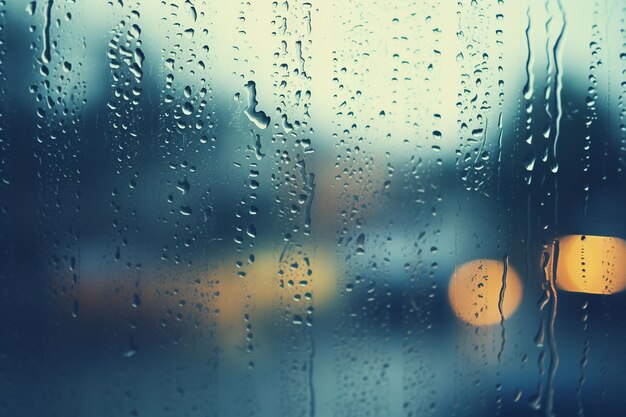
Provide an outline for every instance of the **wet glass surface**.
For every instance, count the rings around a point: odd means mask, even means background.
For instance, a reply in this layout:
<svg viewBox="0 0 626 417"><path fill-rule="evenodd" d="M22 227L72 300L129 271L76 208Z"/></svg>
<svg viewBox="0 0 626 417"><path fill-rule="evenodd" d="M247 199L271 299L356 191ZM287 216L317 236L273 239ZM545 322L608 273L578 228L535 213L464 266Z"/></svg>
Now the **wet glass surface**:
<svg viewBox="0 0 626 417"><path fill-rule="evenodd" d="M0 409L0 416L340 416L622 416L626 367L626 173L626 3L622 1L422 1L330 0L299 1L107 0L0 0Z"/></svg>

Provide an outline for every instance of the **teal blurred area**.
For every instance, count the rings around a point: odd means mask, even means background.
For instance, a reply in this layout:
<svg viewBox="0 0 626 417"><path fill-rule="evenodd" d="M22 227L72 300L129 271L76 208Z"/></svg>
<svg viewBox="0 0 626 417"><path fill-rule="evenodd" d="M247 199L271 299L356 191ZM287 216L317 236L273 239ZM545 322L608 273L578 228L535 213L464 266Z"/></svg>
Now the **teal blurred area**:
<svg viewBox="0 0 626 417"><path fill-rule="evenodd" d="M0 415L15 416L527 416L621 416L624 372L626 253L625 25L626 7L621 2L532 1L295 1L0 0L0 355Z"/></svg>

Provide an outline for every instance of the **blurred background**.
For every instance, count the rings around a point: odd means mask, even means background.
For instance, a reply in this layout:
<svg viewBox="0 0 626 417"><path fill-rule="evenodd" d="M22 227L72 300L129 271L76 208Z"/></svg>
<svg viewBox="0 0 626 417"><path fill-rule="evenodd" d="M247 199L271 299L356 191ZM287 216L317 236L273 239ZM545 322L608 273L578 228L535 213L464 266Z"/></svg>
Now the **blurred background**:
<svg viewBox="0 0 626 417"><path fill-rule="evenodd" d="M0 416L535 416L622 416L626 367L626 174L626 3L622 1L523 1L231 0L0 0Z"/></svg>

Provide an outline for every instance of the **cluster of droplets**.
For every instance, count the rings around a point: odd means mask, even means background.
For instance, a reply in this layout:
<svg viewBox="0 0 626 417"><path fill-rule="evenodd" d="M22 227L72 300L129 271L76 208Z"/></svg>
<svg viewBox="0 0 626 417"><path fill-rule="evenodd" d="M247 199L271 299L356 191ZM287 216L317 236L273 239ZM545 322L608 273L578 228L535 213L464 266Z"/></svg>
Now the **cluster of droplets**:
<svg viewBox="0 0 626 417"><path fill-rule="evenodd" d="M419 101L415 99L417 92L402 88L408 79L420 77L421 67L414 67L410 61L416 46L402 29L416 18L409 11L416 3L395 5L354 2L334 2L333 7L337 15L347 17L334 23L341 28L342 40L332 51L332 101L334 114L332 124L335 153L331 190L324 190L338 202L333 215L337 250L351 267L338 283L345 308L336 327L335 339L337 379L340 388L334 397L338 414L354 413L359 415L390 414L387 381L391 356L370 340L385 336L390 330L390 288L388 280L391 254L389 250L392 222L385 214L391 192L394 169L391 147L408 147L410 138L417 133ZM382 20L384 25L373 24ZM378 225L381 229L372 231Z"/></svg>
<svg viewBox="0 0 626 417"><path fill-rule="evenodd" d="M202 1L202 9L198 11L194 2L187 0L181 6L162 1L162 6L166 11L167 21L171 23L172 30L165 37L169 47L162 49L165 69L165 84L162 93L163 107L164 112L163 117L168 120L172 117L176 123L174 127L167 126L166 131L170 137L182 136L188 139L182 143L192 143L198 141L203 144L210 143L214 147L215 137L206 133L214 127L211 122L213 115L209 103L213 93L211 85L208 79L210 52L209 42L210 38L208 12L206 3ZM201 31L195 28L202 27Z"/></svg>
<svg viewBox="0 0 626 417"><path fill-rule="evenodd" d="M248 278L248 270L252 271L257 260L254 249L258 233L254 223L260 213L258 199L258 191L261 186L260 179L261 172L259 162L264 158L260 136L255 136L253 130L249 130L253 147L248 146L244 152L239 154L239 158L233 163L237 170L243 170L238 175L245 175L242 186L244 195L236 203L233 228L235 248L238 253L238 258L235 262L236 276L227 279L239 279L236 285L243 287L244 296L246 301L242 314L245 325L244 332L248 368L252 369L256 366L253 355L255 347L254 329L256 317L252 315L252 306L255 301ZM243 86L246 90L248 102L245 113L258 128L265 128L266 119L262 117L258 120L261 124L255 123L255 116L261 116L256 107L258 102L256 98L257 90L256 84L248 82L250 75L254 73L246 57L252 49L247 36L247 17L253 14L253 7L251 2L241 1L238 14L237 31L239 35L232 47L236 52L234 59L237 70L235 74L238 79L243 81ZM256 400L248 397L248 408L253 409L257 408ZM239 99L241 93L237 93L234 99Z"/></svg>
<svg viewBox="0 0 626 417"><path fill-rule="evenodd" d="M540 326L533 340L536 347L539 351L537 359L538 373L538 380L536 392L528 397L529 404L532 409L539 410L544 407L547 416L553 416L554 398L554 379L559 363L559 357L556 340L555 326L558 303L556 287L556 274L559 252L559 240L550 245L544 245L541 255L541 268L542 276L540 296L537 304L540 315Z"/></svg>
<svg viewBox="0 0 626 417"><path fill-rule="evenodd" d="M139 350L137 342L138 325L143 311L141 307L142 287L141 282L143 262L138 248L140 236L140 222L143 217L138 195L142 181L139 169L142 161L141 142L144 137L142 103L143 83L145 67L145 54L143 48L140 7L139 1L125 3L121 1L115 2L110 1L109 6L114 14L120 17L111 29L107 53L109 71L110 93L107 104L108 123L107 138L110 143L113 161L109 161L114 168L110 203L114 235L107 244L113 251L111 268L117 268L120 279L116 284L119 290L124 289L125 318L130 324L127 331L118 333L119 342L123 347L122 356L129 358L135 356ZM113 282L108 282L107 286L114 286Z"/></svg>
<svg viewBox="0 0 626 417"><path fill-rule="evenodd" d="M498 105L498 131L497 162L497 177L496 175L497 188L496 192L498 197L498 224L505 223L503 213L501 197L503 195L501 186L503 161L506 156L503 157L503 142L505 130L504 121L505 98L504 89L504 30L505 26L503 10L504 2L505 1L501 0L492 12L495 16L496 22L494 32L496 39L497 63ZM498 362L503 364L503 359L505 352L506 340L506 332L505 319L503 307L504 298L506 295L506 287L509 257L506 254L503 259L503 275L500 290L498 309L500 316L501 340L500 349L498 353ZM504 401L502 393L502 386L504 382L498 381L496 385L496 401L497 413L500 414ZM497 243L499 250L501 245L502 236L499 232ZM505 226L505 232L511 233L511 230ZM498 225L498 232L502 230Z"/></svg>
<svg viewBox="0 0 626 417"><path fill-rule="evenodd" d="M456 151L458 163L461 167L461 182L466 190L488 192L482 189L485 184L489 182L491 175L488 166L493 145L489 136L489 116L495 103L492 97L494 68L489 52L492 47L493 20L485 8L474 2L458 2L457 13L460 25L456 35L460 48L456 55L456 59L461 76L461 89L458 93L456 105L459 115L457 122L457 130L460 137L459 146Z"/></svg>
<svg viewBox="0 0 626 417"><path fill-rule="evenodd" d="M585 137L583 159L581 163L583 170L583 189L585 196L584 212L586 213L590 190L591 164L591 146L594 139L598 142L603 138L593 138L592 130L598 118L598 77L602 64L602 51L603 35L599 24L600 2L595 1L592 17L592 41L588 44L590 56L587 94L585 98L587 109L585 117Z"/></svg>
<svg viewBox="0 0 626 417"><path fill-rule="evenodd" d="M114 8L120 7L125 15L112 29L112 37L109 41L107 55L109 63L111 82L111 97L107 105L109 109L109 119L114 147L116 170L119 183L112 191L111 206L115 214L113 225L119 235L114 256L115 261L120 261L124 251L130 244L128 233L134 234L138 231L136 227L138 214L131 204L138 186L138 173L135 164L139 147L141 114L139 107L142 90L143 67L145 56L142 50L141 29L139 25L140 14L137 10L138 4L134 7L112 4ZM126 266L130 268L131 264L127 261Z"/></svg>
<svg viewBox="0 0 626 417"><path fill-rule="evenodd" d="M475 1L457 2L457 16L460 23L455 33L459 48L455 58L461 78L461 89L457 94L456 106L458 114L456 130L460 140L456 152L456 162L461 175L457 185L472 195L462 192L463 200L476 202L497 200L493 207L497 217L492 220L493 246L479 239L476 245L489 246L502 257L502 242L507 240L507 230L503 231L500 221L506 218L503 210L509 203L501 202L502 166L507 166L502 162L508 157L504 139L506 114L504 75L504 32L506 25L504 18L504 2L500 1L484 4ZM479 355L481 363L486 367L491 361L486 339L500 337L500 349L497 356L500 361L504 351L506 337L501 302L498 307L501 327L497 335L477 330L475 336L466 342ZM482 384L493 384L495 388L495 404L498 411L502 404L502 380L499 373L491 374L475 371L468 376L465 369L454 369L458 378L474 378ZM461 362L469 360L467 350L462 346L456 346L455 350ZM501 288L500 302L504 296L506 277L506 271L500 285L491 283ZM460 206L456 214L462 218L472 212ZM478 392L482 402L492 394L481 388ZM454 401L465 404L469 398L460 394ZM467 256L461 252L455 251L457 257ZM480 235L474 234L475 239Z"/></svg>
<svg viewBox="0 0 626 417"><path fill-rule="evenodd" d="M557 300L555 287L556 265L558 258L558 242L553 245L558 221L558 166L557 150L563 113L561 101L563 72L562 47L566 32L566 16L560 0L547 0L542 6L529 3L526 10L527 24L525 29L527 53L526 62L526 80L523 90L525 125L524 138L523 180L527 187L527 226L526 245L527 256L534 250L531 245L533 234L537 232L542 246L541 270L533 272L542 274L540 297L537 303L540 320L539 329L534 339L537 352L538 382L535 393L529 395L527 399L531 408L538 410L544 407L547 415L551 415L553 407L553 383L559 361L554 329L557 307ZM538 38L544 42L540 49L534 44ZM545 60L545 67L538 70L534 67ZM531 270L532 266L527 259L527 270ZM539 79L539 74L545 74L545 79ZM543 94L535 94L540 87ZM543 16L543 21L537 16Z"/></svg>
<svg viewBox="0 0 626 417"><path fill-rule="evenodd" d="M626 159L623 154L626 153L626 81L622 81L620 84L621 88L617 104L619 111L619 118L620 122L619 126L620 142L620 155L619 157L620 165L617 169L621 176L622 181L624 179L623 175L626 165ZM619 54L621 68L619 72L622 76L622 80L626 79L626 18L622 17L620 20L620 30L622 51ZM622 10L622 16L626 16L626 11Z"/></svg>
<svg viewBox="0 0 626 417"><path fill-rule="evenodd" d="M213 101L213 80L210 75L212 55L210 44L212 24L210 17L212 11L206 2L186 0L180 4L162 1L164 37L164 46L161 50L161 74L164 78L160 93L159 116L159 155L169 168L163 175L163 180L167 185L166 200L169 206L168 213L159 219L167 230L174 230L169 241L162 247L162 259L191 266L195 252L198 248L199 224L215 226L212 185L200 180L210 170L208 162L217 146L216 133L216 113Z"/></svg>
<svg viewBox="0 0 626 417"><path fill-rule="evenodd" d="M80 208L81 180L79 161L82 128L80 108L85 104L85 85L82 79L82 64L72 65L72 58L85 48L84 42L67 42L63 35L64 30L71 31L74 24L73 13L76 7L74 0L60 4L50 0L43 2L29 2L25 11L33 21L28 30L37 37L29 46L35 55L36 82L30 85L29 90L37 104L36 117L34 155L39 203L37 215L39 239L53 242L51 253L46 254L48 267L61 278L52 286L53 295L66 302L73 316L78 317L79 267L79 233L77 225Z"/></svg>
<svg viewBox="0 0 626 417"><path fill-rule="evenodd" d="M563 69L562 56L562 44L564 39L566 27L566 16L560 0L545 1L546 22L544 26L546 35L545 52L547 63L545 70L546 75L543 98L543 115L537 120L543 120L542 127L537 123L542 139L534 143L534 152L538 157L534 164L534 174L537 178L543 190L538 204L546 209L539 215L539 224L550 234L554 233L554 229L558 224L558 169L557 148L561 127L561 121L563 113L561 101ZM556 236L545 236L549 240Z"/></svg>
<svg viewBox="0 0 626 417"><path fill-rule="evenodd" d="M443 219L440 215L443 201L442 195L445 184L443 165L447 142L444 138L446 114L444 108L446 97L444 90L448 82L444 71L446 67L445 57L450 51L444 49L446 10L424 2L407 3L407 9L399 13L392 21L402 35L396 37L411 49L411 53L402 54L402 62L417 70L409 75L398 85L414 89L404 91L409 95L401 95L410 101L402 104L402 119L414 123L415 138L402 142L412 146L407 149L404 165L400 172L404 174L402 192L404 210L411 215L404 219L394 219L389 230L387 256L401 264L404 279L402 311L403 346L402 357L403 376L402 381L403 398L402 409L403 415L412 416L435 412L437 408L437 397L441 394L433 386L436 380L436 373L425 352L431 340L434 321L430 311L440 302L436 297L437 290L438 250ZM414 99L423 95L430 98L426 106L422 100ZM400 234L396 222L406 224ZM399 248L399 242L407 242Z"/></svg>
<svg viewBox="0 0 626 417"><path fill-rule="evenodd" d="M311 161L314 153L311 137L315 132L310 124L312 99L312 36L315 15L318 11L309 1L274 1L271 5L270 31L273 54L271 78L274 109L266 119L272 130L265 135L269 140L267 151L271 171L269 177L276 220L280 225L279 229L282 251L278 265L279 286L278 293L286 307L276 318L277 327L283 330L282 347L285 351L284 384L287 401L281 404L286 414L315 415L315 387L313 379L315 351L313 335L314 290L314 280L325 280L323 276L313 277L313 266L310 261L312 247L311 243L312 209L316 188L316 175L312 171ZM293 408L293 399L301 406L299 411ZM304 372L290 372L289 369L300 369Z"/></svg>
<svg viewBox="0 0 626 417"><path fill-rule="evenodd" d="M524 139L527 146L527 150L523 162L525 170L524 179L529 186L532 182L532 173L534 170L536 159L536 154L533 147L532 114L533 108L534 84L534 55L531 40L531 34L532 24L530 3L526 10L527 24L525 30L525 35L527 54L525 65L526 81L523 88L525 123Z"/></svg>
<svg viewBox="0 0 626 417"><path fill-rule="evenodd" d="M310 65L312 60L311 49L312 14L315 10L309 2L285 2L272 2L271 36L275 41L272 77L274 102L276 106L271 143L272 147L273 169L270 178L275 198L277 217L284 226L282 233L284 241L300 240L300 234L306 236L310 235L311 219L311 210L315 189L315 176L307 166L307 155L314 153L310 137L314 132L310 125L311 85Z"/></svg>

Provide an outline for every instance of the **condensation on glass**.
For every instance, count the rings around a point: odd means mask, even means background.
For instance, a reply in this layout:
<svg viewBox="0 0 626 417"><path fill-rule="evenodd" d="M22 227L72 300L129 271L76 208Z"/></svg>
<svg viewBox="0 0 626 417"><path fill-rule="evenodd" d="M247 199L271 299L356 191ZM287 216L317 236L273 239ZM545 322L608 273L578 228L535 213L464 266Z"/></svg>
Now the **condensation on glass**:
<svg viewBox="0 0 626 417"><path fill-rule="evenodd" d="M626 4L622 1L545 1L207 0L0 0L0 414L10 416L407 416L623 416L626 328Z"/></svg>

